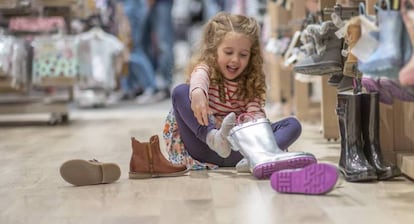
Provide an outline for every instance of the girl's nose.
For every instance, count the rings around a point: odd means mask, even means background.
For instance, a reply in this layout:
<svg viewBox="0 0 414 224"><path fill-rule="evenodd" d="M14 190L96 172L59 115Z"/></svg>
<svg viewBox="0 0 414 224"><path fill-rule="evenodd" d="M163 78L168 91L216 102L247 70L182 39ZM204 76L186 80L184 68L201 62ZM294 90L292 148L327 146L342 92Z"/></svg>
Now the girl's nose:
<svg viewBox="0 0 414 224"><path fill-rule="evenodd" d="M233 56L231 61L233 62L237 62L238 63L240 59L239 58L238 56Z"/></svg>

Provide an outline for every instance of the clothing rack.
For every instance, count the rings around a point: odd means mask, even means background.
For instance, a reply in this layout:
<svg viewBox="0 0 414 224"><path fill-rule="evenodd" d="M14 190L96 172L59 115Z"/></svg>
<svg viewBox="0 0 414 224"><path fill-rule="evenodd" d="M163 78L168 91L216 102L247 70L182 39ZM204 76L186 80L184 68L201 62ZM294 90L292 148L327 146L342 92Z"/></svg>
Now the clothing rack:
<svg viewBox="0 0 414 224"><path fill-rule="evenodd" d="M64 77L55 77L51 78L43 78L41 83L34 86L29 82L22 90L15 90L8 86L7 80L0 80L0 115L46 113L50 114L49 124L65 123L69 121L69 104L73 98L73 87L75 82L74 78ZM0 9L0 13L6 16L6 19L18 16L34 16L39 15L39 9L35 9L26 7L10 9ZM28 72L30 75L31 67L31 61L32 55L29 50L28 63ZM48 13L49 9L47 10L43 10L44 15L63 15L52 13ZM66 21L70 21L67 13L62 16ZM60 10L67 12L69 8L60 7ZM30 33L30 35L43 35L46 33ZM12 33L12 35L21 35L25 33Z"/></svg>

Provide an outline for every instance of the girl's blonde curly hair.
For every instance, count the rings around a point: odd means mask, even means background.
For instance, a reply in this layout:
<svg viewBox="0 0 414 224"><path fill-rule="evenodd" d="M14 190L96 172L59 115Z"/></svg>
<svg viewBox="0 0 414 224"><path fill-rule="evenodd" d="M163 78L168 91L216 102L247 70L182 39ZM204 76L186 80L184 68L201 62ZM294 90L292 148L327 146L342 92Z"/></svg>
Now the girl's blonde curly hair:
<svg viewBox="0 0 414 224"><path fill-rule="evenodd" d="M218 85L220 101L225 102L224 82L224 78L219 69L217 61L218 56L217 49L226 34L230 32L234 32L246 35L251 41L252 45L250 50L251 52L249 63L245 69L236 81L238 84L238 89L236 93L239 99L242 100L250 101L256 98L261 99L263 105L265 101L265 90L266 92L265 76L263 70L263 58L260 41L260 27L255 19L246 16L230 14L225 12L220 12L210 19L204 27L202 39L198 51L192 58L187 71L189 77L196 65L202 64L206 64L209 68L211 84Z"/></svg>

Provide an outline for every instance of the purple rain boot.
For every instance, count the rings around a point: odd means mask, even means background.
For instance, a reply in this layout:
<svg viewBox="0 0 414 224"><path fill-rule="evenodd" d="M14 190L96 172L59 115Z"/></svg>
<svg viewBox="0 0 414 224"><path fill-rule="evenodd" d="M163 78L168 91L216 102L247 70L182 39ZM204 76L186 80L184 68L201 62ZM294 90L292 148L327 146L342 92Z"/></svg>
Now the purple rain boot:
<svg viewBox="0 0 414 224"><path fill-rule="evenodd" d="M402 101L409 102L413 102L414 100L414 95L409 92L396 82L392 80L388 79L381 78L379 81L380 89L384 89L388 92L389 92L391 96L396 98Z"/></svg>
<svg viewBox="0 0 414 224"><path fill-rule="evenodd" d="M379 81L372 78L366 77L362 77L362 78L361 82L363 87L370 93L372 92L376 92L379 94L379 98L380 102L385 104L392 105L393 103L393 99L391 95L388 91L389 90L380 87Z"/></svg>
<svg viewBox="0 0 414 224"><path fill-rule="evenodd" d="M333 190L338 180L339 174L338 169L334 166L329 164L321 163L315 163L300 169L283 170L275 172L270 176L271 187L278 192L283 193L296 193L301 194L316 195L325 194Z"/></svg>

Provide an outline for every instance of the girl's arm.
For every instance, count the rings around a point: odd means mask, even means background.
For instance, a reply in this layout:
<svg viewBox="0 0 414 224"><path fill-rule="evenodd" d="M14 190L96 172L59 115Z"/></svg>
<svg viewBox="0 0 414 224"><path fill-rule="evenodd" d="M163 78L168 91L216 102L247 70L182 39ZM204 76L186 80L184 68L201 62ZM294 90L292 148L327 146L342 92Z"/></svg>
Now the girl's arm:
<svg viewBox="0 0 414 224"><path fill-rule="evenodd" d="M191 108L199 124L207 126L208 124L208 116L210 112L209 108L208 97L208 92L209 84L210 80L208 74L208 67L204 65L198 65L193 71L190 77L190 82L189 95L191 102Z"/></svg>
<svg viewBox="0 0 414 224"><path fill-rule="evenodd" d="M247 103L246 108L246 112L251 114L256 118L265 118L266 116L266 115L262 106L260 99L256 99Z"/></svg>

